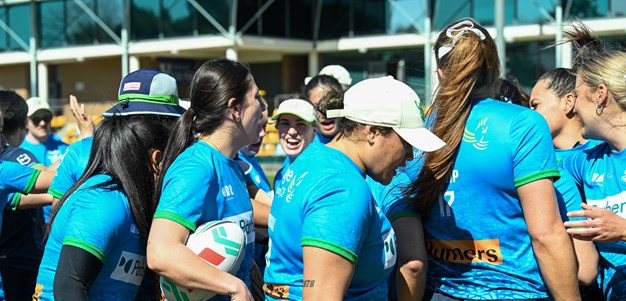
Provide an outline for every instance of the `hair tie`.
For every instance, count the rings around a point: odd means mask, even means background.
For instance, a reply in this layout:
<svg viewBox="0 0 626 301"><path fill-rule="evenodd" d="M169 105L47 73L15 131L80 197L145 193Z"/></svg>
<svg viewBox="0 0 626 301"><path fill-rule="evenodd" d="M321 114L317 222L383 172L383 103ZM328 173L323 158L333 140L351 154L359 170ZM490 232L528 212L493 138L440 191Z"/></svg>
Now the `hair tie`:
<svg viewBox="0 0 626 301"><path fill-rule="evenodd" d="M474 23L468 20L464 20L453 25L447 29L446 34L448 37L452 38L452 42L441 46L438 50L437 56L439 60L440 59L452 50L455 45L457 41L465 32L469 31L475 33L482 41L486 38L485 34L477 28L474 27ZM454 31L459 31L455 34L453 34Z"/></svg>

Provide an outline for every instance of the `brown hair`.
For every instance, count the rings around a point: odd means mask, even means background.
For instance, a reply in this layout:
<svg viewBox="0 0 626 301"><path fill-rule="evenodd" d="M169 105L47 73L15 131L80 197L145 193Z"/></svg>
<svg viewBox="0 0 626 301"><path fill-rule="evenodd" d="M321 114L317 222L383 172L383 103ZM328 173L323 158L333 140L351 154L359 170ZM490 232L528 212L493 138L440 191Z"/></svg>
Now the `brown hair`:
<svg viewBox="0 0 626 301"><path fill-rule="evenodd" d="M414 208L426 219L432 207L447 187L455 163L463 133L471 108L471 99L478 97L492 97L494 89L494 83L499 77L499 61L495 44L488 32L478 23L470 19L464 19L448 26L441 32L434 46L434 50L437 55L437 65L443 74L432 105L429 110L429 114L434 120L432 132L446 142L445 146L440 150L426 154L424 163L416 181L412 183L406 193L413 201ZM471 22L473 30L479 30L484 35L484 39L475 31L455 29L460 23L466 21ZM442 46L449 48L451 44L452 49L446 54L439 53Z"/></svg>

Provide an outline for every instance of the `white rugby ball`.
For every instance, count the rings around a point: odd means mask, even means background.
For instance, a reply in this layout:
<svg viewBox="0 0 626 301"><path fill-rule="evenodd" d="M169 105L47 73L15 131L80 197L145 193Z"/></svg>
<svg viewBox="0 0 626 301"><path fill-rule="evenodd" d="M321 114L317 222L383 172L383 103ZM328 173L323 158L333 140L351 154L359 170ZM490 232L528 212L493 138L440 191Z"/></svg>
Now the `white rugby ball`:
<svg viewBox="0 0 626 301"><path fill-rule="evenodd" d="M223 271L235 275L239 269L245 254L246 240L246 236L243 231L236 223L228 221L212 221L199 226L195 232L189 236L186 246L208 263ZM160 285L162 292L168 301L203 301L216 295L216 293L198 289L190 289L176 285L175 283L161 276L160 279Z"/></svg>

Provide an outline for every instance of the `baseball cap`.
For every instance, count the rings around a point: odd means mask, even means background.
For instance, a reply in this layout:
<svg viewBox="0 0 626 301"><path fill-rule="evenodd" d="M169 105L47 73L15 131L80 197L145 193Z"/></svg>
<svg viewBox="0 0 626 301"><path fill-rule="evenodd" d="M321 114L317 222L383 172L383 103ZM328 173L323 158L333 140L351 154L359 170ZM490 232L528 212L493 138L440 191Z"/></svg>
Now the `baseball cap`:
<svg viewBox="0 0 626 301"><path fill-rule="evenodd" d="M346 91L344 95L344 109L326 111L328 118L344 117L360 123L393 128L397 134L414 147L425 152L434 151L444 146L445 142L425 128L423 114L420 108L420 99L413 89L400 81L396 80L391 76L367 79L356 84Z"/></svg>
<svg viewBox="0 0 626 301"><path fill-rule="evenodd" d="M27 116L30 117L36 112L40 110L45 110L51 113L52 115L52 112L49 105L46 101L41 98L37 97L31 97L26 101L28 106L28 111Z"/></svg>
<svg viewBox="0 0 626 301"><path fill-rule="evenodd" d="M277 113L270 119L277 120L281 114L291 114L297 116L303 120L307 122L311 123L315 122L316 118L316 113L314 108L312 104L305 100L299 99L288 99L280 103Z"/></svg>
<svg viewBox="0 0 626 301"><path fill-rule="evenodd" d="M156 69L144 68L128 74L121 81L118 94L118 104L106 111L103 115L108 116L119 115L123 116L128 115L146 114L176 116L181 116L186 110L179 105L179 100L176 81L173 77Z"/></svg>
<svg viewBox="0 0 626 301"><path fill-rule="evenodd" d="M346 89L348 87L352 84L352 79L347 69L340 65L328 65L321 69L318 75L328 75L333 77L338 80L341 85ZM305 77L305 86L313 78L311 77Z"/></svg>

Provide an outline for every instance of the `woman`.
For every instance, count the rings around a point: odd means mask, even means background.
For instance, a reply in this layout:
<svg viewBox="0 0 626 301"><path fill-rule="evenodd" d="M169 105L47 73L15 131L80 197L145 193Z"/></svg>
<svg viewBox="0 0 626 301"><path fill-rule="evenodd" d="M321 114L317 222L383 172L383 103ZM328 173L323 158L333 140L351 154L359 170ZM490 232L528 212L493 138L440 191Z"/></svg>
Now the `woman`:
<svg viewBox="0 0 626 301"><path fill-rule="evenodd" d="M572 31L565 32L581 47L575 60L576 77L574 110L582 123L582 138L603 141L601 144L563 159L563 167L571 173L584 190L587 204L582 205L584 210L569 212L569 217L584 217L584 220L566 222L567 231L576 239L595 241L600 256L599 267L599 276L600 286L606 300L622 300L626 294L626 241L626 211L624 200L626 188L626 137L624 133L626 126L626 52L605 49L601 41L583 24L579 22Z"/></svg>
<svg viewBox="0 0 626 301"><path fill-rule="evenodd" d="M412 158L412 146L428 151L439 147L444 143L426 130L420 116L418 97L410 87L390 77L364 80L346 91L343 110L330 110L325 113L332 118L344 117L340 122L342 129L332 142L325 145L318 143L311 144L287 169L283 182L278 182L270 216L270 249L267 255L264 290L268 300L387 300L387 279L395 264L395 236L390 224L374 201L365 179L366 175L383 184L389 184L397 168Z"/></svg>
<svg viewBox="0 0 626 301"><path fill-rule="evenodd" d="M139 289L145 277L148 283L157 283L146 269L146 242L156 204L153 197L162 152L165 148L170 129L183 110L177 106L176 83L174 78L153 69L142 69L125 76L120 87L120 103L105 113L109 115L104 118L95 131L92 148L85 171L54 208L51 218L50 228L33 298L39 300L134 300L140 291L143 298L155 300L160 295L156 285ZM130 91L128 87L142 86L149 91L151 84L155 91L168 91L172 93L163 95L143 94L139 91Z"/></svg>
<svg viewBox="0 0 626 301"><path fill-rule="evenodd" d="M262 109L258 99L258 89L248 67L241 63L225 59L219 59L205 62L193 76L190 93L190 108L177 123L172 133L165 153L156 196L159 201L150 233L147 252L148 266L159 274L184 287L211 291L220 294L210 300L251 300L249 285L249 273L253 259L254 228L252 206L244 181L244 176L234 159L240 149L247 145L258 142L261 129ZM230 220L240 225L247 237L246 253L240 268L235 276L211 266L185 246L188 236L199 226L212 220Z"/></svg>
<svg viewBox="0 0 626 301"><path fill-rule="evenodd" d="M344 89L343 90L342 86L336 78L330 75L322 74L315 76L307 82L304 91L307 98L317 110L319 110L320 101L331 93L336 95L339 94L342 98ZM319 127L315 137L315 142L320 142L325 144L331 141L337 133L338 129L338 125L336 124L336 120L327 118L325 115L318 111L317 116L316 115ZM336 99L338 97L334 96L332 97Z"/></svg>
<svg viewBox="0 0 626 301"><path fill-rule="evenodd" d="M474 20L466 19L450 25L443 30L434 45L440 82L432 107L433 132L448 143L442 150L426 154L424 164L408 192L424 221L426 245L429 256L426 300L531 299L547 298L549 290L555 300L580 300L576 278L576 262L571 244L562 224L555 198L552 178L559 176L547 125L540 115L530 110L493 99L495 83L499 77L499 62L495 44L488 32Z"/></svg>

